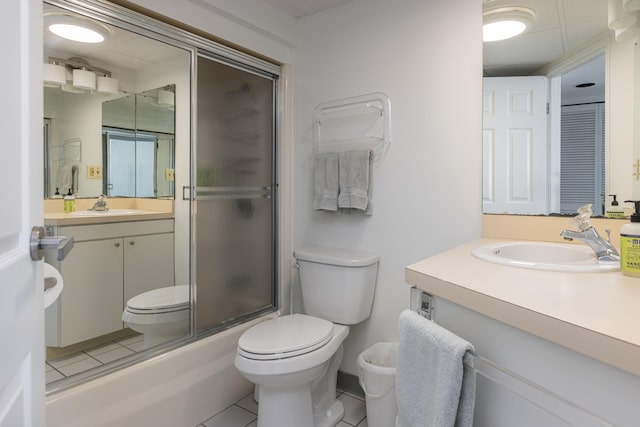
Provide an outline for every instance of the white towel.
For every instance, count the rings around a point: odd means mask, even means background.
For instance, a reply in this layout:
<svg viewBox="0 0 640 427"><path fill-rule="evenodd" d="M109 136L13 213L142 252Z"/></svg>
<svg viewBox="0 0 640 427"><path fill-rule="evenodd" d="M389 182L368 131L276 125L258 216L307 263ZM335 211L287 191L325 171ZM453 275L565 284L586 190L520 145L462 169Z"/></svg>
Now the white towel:
<svg viewBox="0 0 640 427"><path fill-rule="evenodd" d="M357 150L355 151L348 151L339 153L339 187L338 208L351 208L366 211L368 206L369 198L370 168L371 150Z"/></svg>
<svg viewBox="0 0 640 427"><path fill-rule="evenodd" d="M314 181L313 187L314 191L313 196L313 209L316 210L338 211L339 171L339 158L338 153L330 152L328 153L316 153L314 156L313 173Z"/></svg>
<svg viewBox="0 0 640 427"><path fill-rule="evenodd" d="M57 183L56 187L60 189L59 190L61 194L67 194L68 190L72 189L74 185L73 174L73 165L63 165L58 168L57 175Z"/></svg>
<svg viewBox="0 0 640 427"><path fill-rule="evenodd" d="M399 320L399 335L396 377L396 397L398 408L398 415L396 419L396 427L461 427L472 426L475 397L475 371L472 366L472 355L467 351L473 351L473 345L447 330L409 310L401 312Z"/></svg>

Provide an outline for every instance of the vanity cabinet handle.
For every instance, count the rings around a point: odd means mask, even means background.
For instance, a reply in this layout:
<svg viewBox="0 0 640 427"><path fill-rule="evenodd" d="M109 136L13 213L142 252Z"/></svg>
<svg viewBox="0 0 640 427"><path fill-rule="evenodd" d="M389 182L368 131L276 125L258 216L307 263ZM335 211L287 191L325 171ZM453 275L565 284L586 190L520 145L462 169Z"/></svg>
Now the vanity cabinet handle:
<svg viewBox="0 0 640 427"><path fill-rule="evenodd" d="M115 248L120 247L120 243L115 243L114 246L117 247Z"/></svg>
<svg viewBox="0 0 640 427"><path fill-rule="evenodd" d="M135 245L135 241L131 240L133 241L129 241L129 245L131 246L134 246Z"/></svg>

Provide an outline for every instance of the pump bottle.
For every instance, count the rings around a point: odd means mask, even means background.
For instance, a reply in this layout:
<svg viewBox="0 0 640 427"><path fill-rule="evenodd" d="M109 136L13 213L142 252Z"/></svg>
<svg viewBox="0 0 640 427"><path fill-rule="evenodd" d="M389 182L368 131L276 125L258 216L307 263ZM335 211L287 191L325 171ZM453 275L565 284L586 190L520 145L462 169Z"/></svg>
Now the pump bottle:
<svg viewBox="0 0 640 427"><path fill-rule="evenodd" d="M66 213L70 213L75 211L75 197L72 193L70 188L67 194L64 198L64 212Z"/></svg>
<svg viewBox="0 0 640 427"><path fill-rule="evenodd" d="M631 222L622 226L620 230L620 253L621 257L620 264L621 270L624 275L636 277L640 277L640 201L626 200L625 203L634 203L635 207L634 212L631 216Z"/></svg>
<svg viewBox="0 0 640 427"><path fill-rule="evenodd" d="M623 208L619 206L619 202L617 200L617 195L615 194L610 194L610 195L613 199L609 207L608 206L605 213L605 217L610 218L624 218L625 214L624 215L624 210Z"/></svg>

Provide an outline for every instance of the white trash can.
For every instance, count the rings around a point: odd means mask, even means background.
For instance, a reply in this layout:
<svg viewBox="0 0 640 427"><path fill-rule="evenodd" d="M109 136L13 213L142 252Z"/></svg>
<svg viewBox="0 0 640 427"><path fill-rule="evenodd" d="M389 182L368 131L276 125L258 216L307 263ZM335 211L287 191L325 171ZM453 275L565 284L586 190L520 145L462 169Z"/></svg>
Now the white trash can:
<svg viewBox="0 0 640 427"><path fill-rule="evenodd" d="M366 403L367 423L369 427L394 427L397 412L395 384L397 353L397 344L382 342L373 345L358 356L359 382L365 393Z"/></svg>

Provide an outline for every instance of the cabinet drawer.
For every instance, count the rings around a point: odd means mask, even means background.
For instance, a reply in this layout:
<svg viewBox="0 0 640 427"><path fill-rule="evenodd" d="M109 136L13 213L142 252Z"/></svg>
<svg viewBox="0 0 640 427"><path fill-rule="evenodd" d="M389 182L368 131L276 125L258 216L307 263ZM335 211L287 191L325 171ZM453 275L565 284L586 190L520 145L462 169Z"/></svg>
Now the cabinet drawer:
<svg viewBox="0 0 640 427"><path fill-rule="evenodd" d="M164 233L172 233L174 228L174 219L166 219L164 220L136 221L128 222L89 225L71 226L64 226L58 227L57 234L67 236L73 236L76 242L91 240L106 239L127 236L131 236Z"/></svg>

